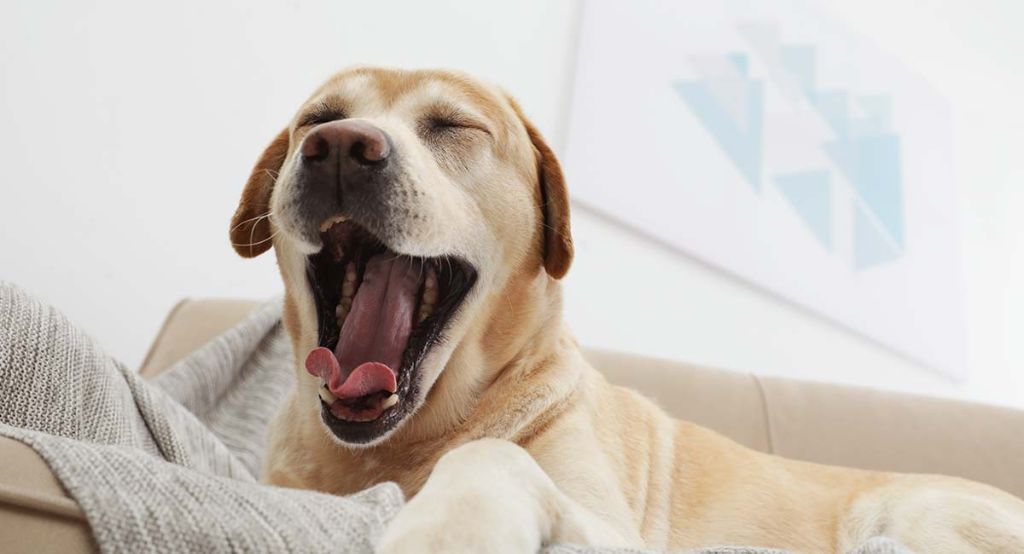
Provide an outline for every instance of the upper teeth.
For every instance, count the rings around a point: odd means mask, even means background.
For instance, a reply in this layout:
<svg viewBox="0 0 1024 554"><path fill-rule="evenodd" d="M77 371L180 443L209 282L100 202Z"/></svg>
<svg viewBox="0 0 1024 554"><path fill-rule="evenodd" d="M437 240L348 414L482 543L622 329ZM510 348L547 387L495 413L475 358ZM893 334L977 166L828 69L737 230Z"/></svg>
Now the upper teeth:
<svg viewBox="0 0 1024 554"><path fill-rule="evenodd" d="M321 224L320 229L321 232L325 232L331 228L334 224L341 223L347 220L346 216L340 215L336 215L326 220Z"/></svg>
<svg viewBox="0 0 1024 554"><path fill-rule="evenodd" d="M356 272L354 264L350 262L347 266L345 275L342 284L341 297L335 311L336 320L340 329L344 322L351 308L356 288Z"/></svg>
<svg viewBox="0 0 1024 554"><path fill-rule="evenodd" d="M421 322L431 315L436 307L438 296L437 276L433 266L428 266L424 283L422 297L418 315L417 322Z"/></svg>
<svg viewBox="0 0 1024 554"><path fill-rule="evenodd" d="M356 273L354 264L350 262L347 266L342 286L342 298L350 298L354 295L356 282Z"/></svg>
<svg viewBox="0 0 1024 554"><path fill-rule="evenodd" d="M354 296L358 286L356 269L354 264L350 262L346 267L345 273L341 287L341 295L335 309L335 317L339 328L343 325L352 306ZM433 313L437 306L439 290L436 271L432 265L427 265L419 309L417 315L417 323L422 322Z"/></svg>

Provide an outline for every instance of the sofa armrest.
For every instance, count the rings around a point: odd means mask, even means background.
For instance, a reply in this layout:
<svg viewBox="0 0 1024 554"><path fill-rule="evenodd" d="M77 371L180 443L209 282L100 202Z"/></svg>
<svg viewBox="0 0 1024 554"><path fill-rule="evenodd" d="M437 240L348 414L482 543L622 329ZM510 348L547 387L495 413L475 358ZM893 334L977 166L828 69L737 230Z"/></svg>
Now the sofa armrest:
<svg viewBox="0 0 1024 554"><path fill-rule="evenodd" d="M83 513L76 503L67 495L44 460L30 447L18 441L0 436L0 497L0 534L3 552L58 552L72 554L98 551Z"/></svg>
<svg viewBox="0 0 1024 554"><path fill-rule="evenodd" d="M251 300L220 299L184 299L177 304L167 316L161 329L151 345L139 372L145 378L152 378L217 336L244 320L261 302Z"/></svg>

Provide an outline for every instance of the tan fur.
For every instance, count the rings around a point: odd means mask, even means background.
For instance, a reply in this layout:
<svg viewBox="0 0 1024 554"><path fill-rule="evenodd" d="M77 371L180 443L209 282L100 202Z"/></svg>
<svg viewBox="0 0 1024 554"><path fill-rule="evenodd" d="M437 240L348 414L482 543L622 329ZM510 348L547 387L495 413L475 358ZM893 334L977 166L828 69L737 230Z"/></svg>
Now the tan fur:
<svg viewBox="0 0 1024 554"><path fill-rule="evenodd" d="M548 145L534 125L526 118L518 104L510 98L510 105L524 125L534 149L537 161L543 219L545 269L554 279L559 279L567 273L574 253L574 248L571 237L570 214L568 193L560 165L553 151Z"/></svg>
<svg viewBox="0 0 1024 554"><path fill-rule="evenodd" d="M286 289L284 321L293 343L298 384L271 428L265 479L272 483L345 495L384 481L396 481L410 497L420 491L438 460L447 453L464 452L444 463L447 468L501 446L475 440L495 437L521 446L555 486L538 514L558 513L576 535L540 534L544 540L567 536L586 541L618 539L634 546L683 548L722 544L745 544L814 552L843 551L876 534L888 535L924 552L1024 552L1024 502L985 485L945 477L884 474L792 461L753 451L695 424L673 420L640 394L609 385L582 357L575 341L562 324L560 283L572 259L568 198L558 161L535 129L503 92L453 72L359 68L340 73L319 88L256 166L233 222L232 242L273 239ZM315 380L301 369L303 356L316 344L316 321L303 270L304 246L291 239L282 213L269 219L275 228L243 225L277 204L271 196L288 194L285 177L292 153L306 130L295 127L303 111L326 104L377 122L392 135L426 181L409 184L424 217L405 247L429 250L457 249L480 266L478 287L449 330L449 346L429 356L424 367L432 385L415 414L382 443L359 449L337 443L320 421ZM426 150L415 134L415 119L440 103L457 106L481 121L488 133L467 135L446 152ZM263 178L269 172L283 174L276 184ZM547 491L527 470L522 478ZM451 164L452 151L462 162Z"/></svg>
<svg viewBox="0 0 1024 554"><path fill-rule="evenodd" d="M288 130L284 129L265 150L252 171L243 191L243 196L231 221L230 236L233 247L238 254L244 257L254 257L271 248L271 227L268 215L270 194L279 169L283 163L288 152L289 139Z"/></svg>

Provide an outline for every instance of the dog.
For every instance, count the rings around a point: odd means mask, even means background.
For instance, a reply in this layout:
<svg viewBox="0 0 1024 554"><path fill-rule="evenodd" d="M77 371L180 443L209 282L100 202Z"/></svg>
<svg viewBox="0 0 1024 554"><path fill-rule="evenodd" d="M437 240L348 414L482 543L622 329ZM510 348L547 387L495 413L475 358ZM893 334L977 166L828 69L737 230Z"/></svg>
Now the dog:
<svg viewBox="0 0 1024 554"><path fill-rule="evenodd" d="M887 536L918 552L1024 552L1024 501L989 486L950 477L871 472L799 462L753 451L709 430L671 418L642 395L609 384L587 362L562 320L560 282L573 260L569 200L563 174L551 148L509 94L458 72L357 67L338 73L316 90L260 156L245 186L229 232L235 251L248 258L274 248L285 289L283 320L293 346L298 381L269 430L266 482L345 495L384 481L395 481L411 499L377 542L380 552L532 552L548 542L677 549L720 544L758 545L802 552L845 552L874 536Z"/></svg>

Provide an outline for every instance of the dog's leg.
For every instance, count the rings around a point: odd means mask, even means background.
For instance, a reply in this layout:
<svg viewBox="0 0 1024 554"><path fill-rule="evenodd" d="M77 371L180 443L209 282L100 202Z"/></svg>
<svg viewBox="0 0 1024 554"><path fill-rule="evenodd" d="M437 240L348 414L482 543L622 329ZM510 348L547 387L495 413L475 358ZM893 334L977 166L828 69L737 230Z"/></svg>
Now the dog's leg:
<svg viewBox="0 0 1024 554"><path fill-rule="evenodd" d="M494 439L481 439L461 446L447 453L439 460L421 491L401 510L378 542L378 552L382 554L401 553L467 552L484 553L534 553L544 544L564 542L588 545L625 546L625 541L604 522L558 490L550 478L524 449L510 442Z"/></svg>

